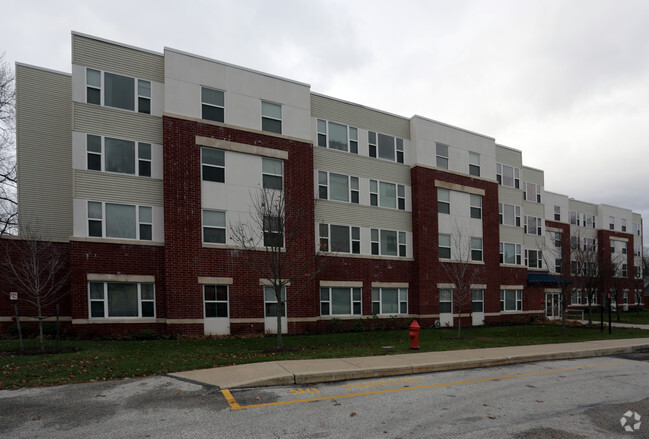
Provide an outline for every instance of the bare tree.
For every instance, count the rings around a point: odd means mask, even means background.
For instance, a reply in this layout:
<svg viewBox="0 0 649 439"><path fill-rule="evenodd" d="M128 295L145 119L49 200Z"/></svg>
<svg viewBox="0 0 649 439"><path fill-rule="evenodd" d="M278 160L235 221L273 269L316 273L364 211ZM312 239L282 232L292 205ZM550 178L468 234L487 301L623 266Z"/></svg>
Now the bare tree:
<svg viewBox="0 0 649 439"><path fill-rule="evenodd" d="M602 284L601 279L601 271L598 257L597 244L597 240L593 237L579 235L575 236L571 236L570 249L571 247L571 256L570 267L572 275L576 277L576 285L581 288L586 297L587 303L589 325L592 325L592 318L593 304L596 302L598 293L601 291Z"/></svg>
<svg viewBox="0 0 649 439"><path fill-rule="evenodd" d="M55 243L44 239L32 228L26 225L22 225L20 230L21 238L11 239L7 238L0 240L4 260L0 265L0 275L4 276L18 293L18 300L23 302L34 308L37 315L41 351L44 352L43 322L48 316L44 313L50 309L52 305L69 293L68 285L69 275L69 256L63 248Z"/></svg>
<svg viewBox="0 0 649 439"><path fill-rule="evenodd" d="M15 150L14 146L15 132L15 99L14 76L8 64L4 59L4 53L0 57L0 235L16 232L17 222L16 173Z"/></svg>
<svg viewBox="0 0 649 439"><path fill-rule="evenodd" d="M300 293L325 267L322 263L316 265L317 259L323 249L319 248L309 252L300 247L306 236L312 237L312 232L305 235L307 224L311 221L305 221L304 215L295 207L291 209L291 214L287 216L287 205L291 202L285 197L286 191L261 188L251 194L252 205L249 219L230 224L230 239L241 248L245 263L272 287L277 303L276 317L277 321L277 348L282 349L282 319L286 301ZM290 283L291 289L290 296L286 292L286 288Z"/></svg>
<svg viewBox="0 0 649 439"><path fill-rule="evenodd" d="M573 252L572 245L564 245L564 239L563 232L553 231L547 231L547 237L545 249L542 254L544 263L548 269L554 276L560 289L560 299L562 327L562 336L567 335L567 324L566 313L569 299L570 301L571 290L570 286L573 282L570 263Z"/></svg>

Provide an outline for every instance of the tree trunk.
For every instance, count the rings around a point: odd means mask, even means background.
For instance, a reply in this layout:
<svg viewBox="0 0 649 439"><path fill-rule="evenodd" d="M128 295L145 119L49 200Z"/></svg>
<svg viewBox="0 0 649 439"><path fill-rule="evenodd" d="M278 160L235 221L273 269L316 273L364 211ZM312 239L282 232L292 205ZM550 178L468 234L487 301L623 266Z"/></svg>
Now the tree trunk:
<svg viewBox="0 0 649 439"><path fill-rule="evenodd" d="M567 299L566 295L567 291L566 292L565 286L562 290L561 295L561 305L562 327L562 336L566 336L567 334L566 323L566 309Z"/></svg>
<svg viewBox="0 0 649 439"><path fill-rule="evenodd" d="M43 354L45 351L44 344L43 327L43 323L42 312L41 307L39 302L38 304L38 316L39 336L40 350Z"/></svg>

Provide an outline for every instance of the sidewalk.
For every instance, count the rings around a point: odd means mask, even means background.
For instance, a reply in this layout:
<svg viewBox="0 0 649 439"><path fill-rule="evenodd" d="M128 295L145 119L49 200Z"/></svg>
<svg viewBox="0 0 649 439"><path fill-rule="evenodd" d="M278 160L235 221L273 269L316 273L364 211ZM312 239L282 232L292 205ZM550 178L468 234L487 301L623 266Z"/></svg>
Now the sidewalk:
<svg viewBox="0 0 649 439"><path fill-rule="evenodd" d="M266 362L182 372L170 374L172 376L224 388L239 388L284 385L304 385L316 383L424 373L440 371L464 369L538 361L568 359L624 354L649 349L649 338L602 340L583 342L476 349L362 357L331 359L294 360Z"/></svg>

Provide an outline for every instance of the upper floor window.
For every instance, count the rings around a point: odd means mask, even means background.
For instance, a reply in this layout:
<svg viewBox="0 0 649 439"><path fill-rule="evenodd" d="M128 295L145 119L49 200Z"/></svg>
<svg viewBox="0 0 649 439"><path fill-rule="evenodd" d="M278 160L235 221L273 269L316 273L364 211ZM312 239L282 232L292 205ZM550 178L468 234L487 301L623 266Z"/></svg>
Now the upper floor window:
<svg viewBox="0 0 649 439"><path fill-rule="evenodd" d="M590 238L584 237L583 240L583 249L587 251L596 251L597 241L595 238Z"/></svg>
<svg viewBox="0 0 649 439"><path fill-rule="evenodd" d="M338 252L345 253L360 254L360 227L327 224L321 223L319 226L319 241L320 251L327 252Z"/></svg>
<svg viewBox="0 0 649 439"><path fill-rule="evenodd" d="M640 224L636 223L634 223L632 224L633 228L633 234L637 236L640 236Z"/></svg>
<svg viewBox="0 0 649 439"><path fill-rule="evenodd" d="M148 206L125 205L121 204L102 202L88 201L88 236L93 237L100 237L126 239L152 240L152 208Z"/></svg>
<svg viewBox="0 0 649 439"><path fill-rule="evenodd" d="M443 169L449 169L449 155L448 151L449 149L448 145L443 144L439 143L436 143L436 167Z"/></svg>
<svg viewBox="0 0 649 439"><path fill-rule="evenodd" d="M280 134L282 133L282 109L281 105L276 104L264 101L261 102L262 124L262 130L265 131Z"/></svg>
<svg viewBox="0 0 649 439"><path fill-rule="evenodd" d="M540 185L528 182L524 182L524 200L540 203L541 201L541 194L540 190L541 186Z"/></svg>
<svg viewBox="0 0 649 439"><path fill-rule="evenodd" d="M86 71L86 103L101 105L149 114L151 111L151 82L126 76L101 71L87 68Z"/></svg>
<svg viewBox="0 0 649 439"><path fill-rule="evenodd" d="M323 171L318 171L318 197L321 199L327 199L331 200L349 202L357 204L359 203L359 178L340 174L330 173Z"/></svg>
<svg viewBox="0 0 649 439"><path fill-rule="evenodd" d="M358 153L358 132L357 128L344 125L332 122L328 122L324 120L318 119L317 122L318 142L318 146L344 151L356 154Z"/></svg>
<svg viewBox="0 0 649 439"><path fill-rule="evenodd" d="M520 172L519 168L517 168L498 163L497 164L497 179L498 183L504 186L513 187L518 189L520 186Z"/></svg>
<svg viewBox="0 0 649 439"><path fill-rule="evenodd" d="M526 216L525 219L525 223L524 232L528 234L537 235L541 236L542 232L542 219L538 217Z"/></svg>
<svg viewBox="0 0 649 439"><path fill-rule="evenodd" d="M472 261L483 261L483 242L482 238L476 237L471 237L470 242L470 252Z"/></svg>
<svg viewBox="0 0 649 439"><path fill-rule="evenodd" d="M206 181L218 182L225 183L225 153L224 151L212 148L203 147L201 150L202 180Z"/></svg>
<svg viewBox="0 0 649 439"><path fill-rule="evenodd" d="M405 210L405 186L374 180L370 180L370 205Z"/></svg>
<svg viewBox="0 0 649 439"><path fill-rule="evenodd" d="M371 131L368 132L369 154L370 157L376 157L387 160L394 161L398 163L404 163L404 154L403 139Z"/></svg>
<svg viewBox="0 0 649 439"><path fill-rule="evenodd" d="M437 189L438 207L438 213L446 214L450 214L450 191L447 189L439 188Z"/></svg>
<svg viewBox="0 0 649 439"><path fill-rule="evenodd" d="M554 220L557 221L561 221L561 207L555 205L554 208Z"/></svg>
<svg viewBox="0 0 649 439"><path fill-rule="evenodd" d="M612 216L610 216L609 219L609 228L610 230L614 230L615 228L615 218Z"/></svg>
<svg viewBox="0 0 649 439"><path fill-rule="evenodd" d="M626 232L627 230L627 220L623 218L621 220L621 230L622 232Z"/></svg>
<svg viewBox="0 0 649 439"><path fill-rule="evenodd" d="M595 215L591 214L583 214L583 226L589 228L595 228Z"/></svg>
<svg viewBox="0 0 649 439"><path fill-rule="evenodd" d="M263 188L268 189L283 190L283 161L278 159L262 158L262 180Z"/></svg>
<svg viewBox="0 0 649 439"><path fill-rule="evenodd" d="M517 206L503 203L499 203L499 220L500 224L521 227L521 210L520 206Z"/></svg>
<svg viewBox="0 0 649 439"><path fill-rule="evenodd" d="M405 232L388 230L371 229L371 253L374 255L393 256L406 257L406 236Z"/></svg>
<svg viewBox="0 0 649 439"><path fill-rule="evenodd" d="M642 256L642 250L641 243L636 241L634 241L634 256Z"/></svg>
<svg viewBox="0 0 649 439"><path fill-rule="evenodd" d="M151 176L151 144L147 143L116 139L88 134L86 138L87 142L87 169L92 170L121 173L149 177Z"/></svg>
<svg viewBox="0 0 649 439"><path fill-rule="evenodd" d="M474 194L470 194L470 214L471 218L480 219L482 218L482 196Z"/></svg>
<svg viewBox="0 0 649 439"><path fill-rule="evenodd" d="M504 264L521 265L521 244L506 243L502 242L499 245L500 263Z"/></svg>
<svg viewBox="0 0 649 439"><path fill-rule="evenodd" d="M273 247L280 248L284 247L283 226L283 218L274 216L265 216L263 219L263 229L264 247Z"/></svg>
<svg viewBox="0 0 649 439"><path fill-rule="evenodd" d="M542 268L542 250L525 250L525 259L526 265L530 268Z"/></svg>
<svg viewBox="0 0 649 439"><path fill-rule="evenodd" d="M451 236L447 234L439 234L438 237L439 241L438 250L439 255L437 256L441 259L451 259Z"/></svg>
<svg viewBox="0 0 649 439"><path fill-rule="evenodd" d="M472 152L469 152L469 174L473 176L480 176L480 155L476 153Z"/></svg>
<svg viewBox="0 0 649 439"><path fill-rule="evenodd" d="M561 244L562 238L562 232L552 232L551 234L552 240L553 238L554 246L557 248L561 248L562 246L562 242Z"/></svg>
<svg viewBox="0 0 649 439"><path fill-rule="evenodd" d="M204 119L224 123L224 92L222 91L205 87L201 87L201 117Z"/></svg>
<svg viewBox="0 0 649 439"><path fill-rule="evenodd" d="M571 211L569 211L569 216L570 224L580 226L581 224L580 220L580 216L579 212Z"/></svg>
<svg viewBox="0 0 649 439"><path fill-rule="evenodd" d="M216 211L203 209L202 213L203 223L203 242L207 243L226 244L226 213L222 211Z"/></svg>

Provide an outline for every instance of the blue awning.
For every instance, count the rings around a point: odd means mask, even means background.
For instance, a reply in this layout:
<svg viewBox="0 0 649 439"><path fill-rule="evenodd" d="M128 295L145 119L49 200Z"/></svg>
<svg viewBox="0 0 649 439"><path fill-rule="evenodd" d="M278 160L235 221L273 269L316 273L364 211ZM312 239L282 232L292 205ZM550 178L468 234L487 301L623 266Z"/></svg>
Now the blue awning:
<svg viewBox="0 0 649 439"><path fill-rule="evenodd" d="M528 277L527 281L528 285L536 284L549 285L558 285L567 281L560 277L546 273L528 273ZM567 283L571 283L568 280Z"/></svg>

